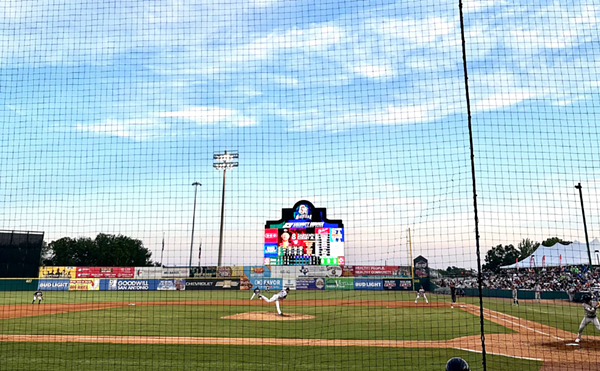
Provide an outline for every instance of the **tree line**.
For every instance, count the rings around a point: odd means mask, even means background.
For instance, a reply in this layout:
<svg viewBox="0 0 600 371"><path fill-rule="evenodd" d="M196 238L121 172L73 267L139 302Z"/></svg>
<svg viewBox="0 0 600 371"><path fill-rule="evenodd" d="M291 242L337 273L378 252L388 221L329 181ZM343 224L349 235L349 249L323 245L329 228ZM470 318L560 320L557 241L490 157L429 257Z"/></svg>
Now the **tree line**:
<svg viewBox="0 0 600 371"><path fill-rule="evenodd" d="M66 237L53 241L49 244L43 243L40 265L49 266L161 266L151 260L152 253L148 249L144 247L142 241L125 236L100 233L94 239L87 237L82 237L74 238Z"/></svg>
<svg viewBox="0 0 600 371"><path fill-rule="evenodd" d="M565 241L557 237L547 238L543 243L534 242L528 238L523 239L516 248L511 244L503 246L501 244L494 247L487 252L485 258L485 264L481 267L485 270L490 270L495 272L499 271L501 266L510 265L515 263L517 259L521 261L535 252L540 245L548 247L552 246L557 243L565 245L572 243L571 241Z"/></svg>

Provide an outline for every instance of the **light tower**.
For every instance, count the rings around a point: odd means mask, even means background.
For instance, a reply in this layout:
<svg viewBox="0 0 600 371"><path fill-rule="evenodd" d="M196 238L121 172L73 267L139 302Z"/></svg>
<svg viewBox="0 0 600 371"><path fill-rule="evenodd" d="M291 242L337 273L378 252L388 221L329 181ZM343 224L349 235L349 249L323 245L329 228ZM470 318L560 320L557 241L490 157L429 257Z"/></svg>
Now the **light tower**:
<svg viewBox="0 0 600 371"><path fill-rule="evenodd" d="M220 233L219 243L218 260L218 266L220 267L222 264L223 235L224 213L225 194L226 176L226 171L233 168L238 167L239 163L232 161L239 158L239 154L237 152L229 153L226 151L223 153L217 153L213 155L214 162L213 167L218 170L223 170L223 176L222 197L221 210Z"/></svg>

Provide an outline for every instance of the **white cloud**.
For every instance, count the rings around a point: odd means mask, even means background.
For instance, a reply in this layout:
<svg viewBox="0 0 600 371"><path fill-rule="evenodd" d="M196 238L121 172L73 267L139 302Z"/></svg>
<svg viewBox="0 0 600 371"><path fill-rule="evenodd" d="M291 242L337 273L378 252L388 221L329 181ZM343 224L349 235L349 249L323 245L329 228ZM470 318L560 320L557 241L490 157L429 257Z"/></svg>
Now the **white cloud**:
<svg viewBox="0 0 600 371"><path fill-rule="evenodd" d="M127 138L139 141L164 136L167 126L161 123L148 119L138 119L118 121L118 120L108 119L103 122L98 124L78 124L74 127L80 131L119 137Z"/></svg>
<svg viewBox="0 0 600 371"><path fill-rule="evenodd" d="M237 110L215 107L194 107L187 110L168 112L162 112L158 114L159 117L168 118L181 118L193 121L201 125L208 125L222 123L240 127L257 125L257 121L253 119L240 114Z"/></svg>

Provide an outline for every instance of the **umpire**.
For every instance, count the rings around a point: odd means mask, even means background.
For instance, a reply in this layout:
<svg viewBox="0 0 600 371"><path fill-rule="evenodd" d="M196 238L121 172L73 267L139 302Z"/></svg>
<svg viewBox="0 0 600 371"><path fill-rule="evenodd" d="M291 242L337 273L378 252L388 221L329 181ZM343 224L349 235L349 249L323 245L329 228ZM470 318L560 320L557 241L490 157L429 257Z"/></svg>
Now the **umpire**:
<svg viewBox="0 0 600 371"><path fill-rule="evenodd" d="M446 371L470 371L469 365L468 365L466 361L461 358L457 357L453 358L452 358L447 362L446 367Z"/></svg>

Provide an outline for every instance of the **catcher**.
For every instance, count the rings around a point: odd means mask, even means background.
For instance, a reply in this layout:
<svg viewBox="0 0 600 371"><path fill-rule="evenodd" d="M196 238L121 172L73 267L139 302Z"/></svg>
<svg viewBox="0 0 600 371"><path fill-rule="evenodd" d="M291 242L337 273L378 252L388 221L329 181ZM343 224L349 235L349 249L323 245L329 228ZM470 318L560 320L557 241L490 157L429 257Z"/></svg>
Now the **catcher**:
<svg viewBox="0 0 600 371"><path fill-rule="evenodd" d="M576 344L580 342L582 334L585 328L589 323L593 323L596 328L600 331L600 323L597 318L596 311L599 305L599 304L596 300L595 304L592 304L592 297L588 294L584 294L582 298L583 302L583 307L585 312L585 316L582 321L579 327L578 334L577 338L575 340Z"/></svg>

